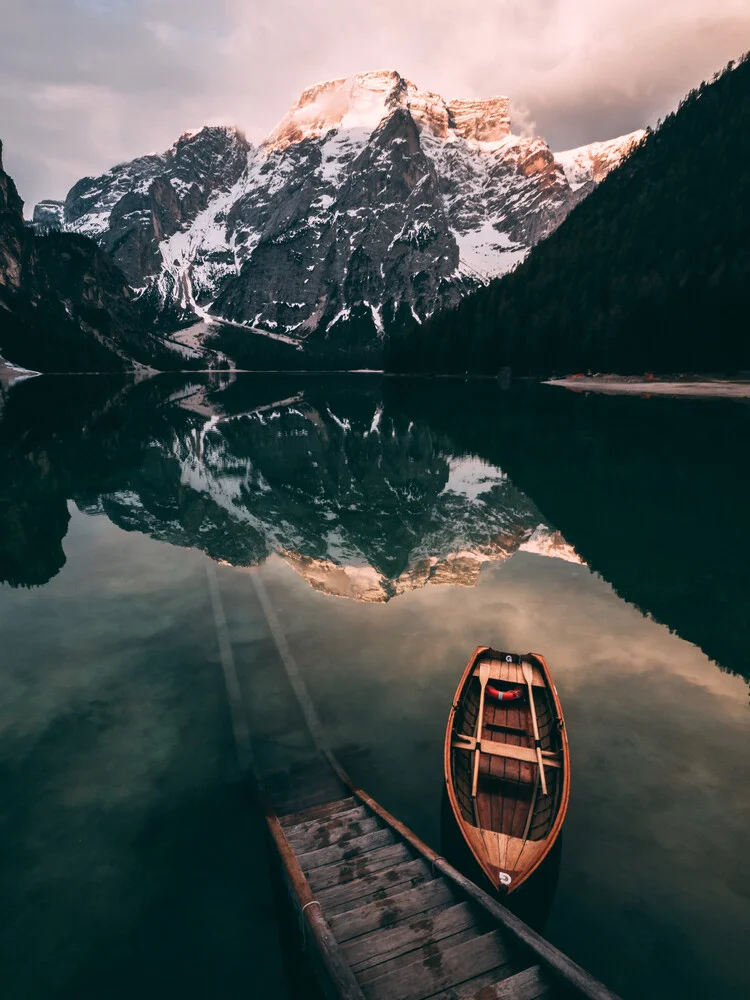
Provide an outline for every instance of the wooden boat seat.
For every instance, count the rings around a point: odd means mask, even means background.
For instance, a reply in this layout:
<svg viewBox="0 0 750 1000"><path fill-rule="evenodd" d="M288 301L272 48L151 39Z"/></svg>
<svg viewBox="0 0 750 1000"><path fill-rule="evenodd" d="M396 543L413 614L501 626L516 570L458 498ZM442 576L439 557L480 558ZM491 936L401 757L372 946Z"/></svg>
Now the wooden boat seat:
<svg viewBox="0 0 750 1000"><path fill-rule="evenodd" d="M507 662L501 660L489 659L490 668L489 679L502 681L526 687L521 665ZM541 671L536 664L532 664L532 686L541 688L545 688L545 682ZM479 678L479 664L473 669L473 675Z"/></svg>
<svg viewBox="0 0 750 1000"><path fill-rule="evenodd" d="M514 746L489 740L477 741L474 737L466 736L457 736L452 743L453 748L474 751L479 747L480 753L537 764L536 752L533 747ZM542 750L542 755L545 767L560 768L562 764L562 757L560 753Z"/></svg>

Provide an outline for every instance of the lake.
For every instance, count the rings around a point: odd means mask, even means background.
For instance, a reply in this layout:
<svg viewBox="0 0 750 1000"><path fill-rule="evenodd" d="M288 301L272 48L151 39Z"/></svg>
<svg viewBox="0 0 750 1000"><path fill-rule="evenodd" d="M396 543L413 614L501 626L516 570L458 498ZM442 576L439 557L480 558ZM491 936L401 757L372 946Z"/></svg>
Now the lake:
<svg viewBox="0 0 750 1000"><path fill-rule="evenodd" d="M308 686L330 741L354 779L438 851L446 838L441 745L454 687L475 645L546 655L562 699L572 749L571 803L544 914L531 914L549 939L627 1000L750 995L750 791L750 656L749 406L743 401L603 397L528 384L357 376L223 375L160 376L140 382L105 376L44 376L16 385L0 397L0 890L0 973L6 998L204 997L273 990L293 944L276 906L261 817L241 784L220 646L224 624L215 612L217 591L259 764L270 770L294 755L306 739L278 653L279 634ZM292 980L287 995L305 995Z"/></svg>

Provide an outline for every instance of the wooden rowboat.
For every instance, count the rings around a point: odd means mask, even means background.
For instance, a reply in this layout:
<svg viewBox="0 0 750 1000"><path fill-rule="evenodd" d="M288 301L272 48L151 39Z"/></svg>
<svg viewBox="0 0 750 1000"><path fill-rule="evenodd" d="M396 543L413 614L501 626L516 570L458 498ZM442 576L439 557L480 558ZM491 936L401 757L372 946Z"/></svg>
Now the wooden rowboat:
<svg viewBox="0 0 750 1000"><path fill-rule="evenodd" d="M445 775L450 803L462 833L481 868L497 891L513 892L537 869L551 849L561 829L569 799L570 777L569 748L560 702L545 659L540 654L508 654L485 647L475 649L458 686L448 720L444 754ZM518 700L498 700L498 695L513 698Z"/></svg>

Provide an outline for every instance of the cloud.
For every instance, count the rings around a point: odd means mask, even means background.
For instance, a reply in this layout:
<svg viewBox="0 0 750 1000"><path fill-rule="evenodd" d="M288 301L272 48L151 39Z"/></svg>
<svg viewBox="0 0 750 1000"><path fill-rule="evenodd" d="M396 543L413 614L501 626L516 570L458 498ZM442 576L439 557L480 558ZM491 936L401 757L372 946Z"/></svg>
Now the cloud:
<svg viewBox="0 0 750 1000"><path fill-rule="evenodd" d="M509 94L516 128L537 131L558 149L623 133L663 117L690 88L741 53L739 39L750 38L750 8L745 0L716 0L710 7L702 0L608 0L607 4L590 0L382 0L377 4L336 0L174 0L5 0L0 48L0 136L4 140L6 163L30 203L44 196L62 196L76 179L147 151L167 148L183 130L211 122L237 123L255 141L267 134L307 85L371 68L395 68L420 86L452 98Z"/></svg>
<svg viewBox="0 0 750 1000"><path fill-rule="evenodd" d="M539 130L536 121L532 118L531 111L526 105L519 101L513 101L511 120L511 129L513 133L526 137L532 137L539 134Z"/></svg>

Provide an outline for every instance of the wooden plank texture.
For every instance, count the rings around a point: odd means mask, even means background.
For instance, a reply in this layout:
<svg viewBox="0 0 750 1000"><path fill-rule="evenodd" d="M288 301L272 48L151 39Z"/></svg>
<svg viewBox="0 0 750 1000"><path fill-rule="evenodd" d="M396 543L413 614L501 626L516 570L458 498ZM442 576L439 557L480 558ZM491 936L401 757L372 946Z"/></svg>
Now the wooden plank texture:
<svg viewBox="0 0 750 1000"><path fill-rule="evenodd" d="M280 824L285 830L313 820L317 820L350 810L359 806L358 800L353 797L349 797L340 800L279 817Z"/></svg>
<svg viewBox="0 0 750 1000"><path fill-rule="evenodd" d="M315 869L328 865L345 861L360 857L375 849L394 844L395 840L393 832L386 828L382 828L359 837L308 852L301 853L297 847L294 848L298 858L300 865L305 872L311 872Z"/></svg>
<svg viewBox="0 0 750 1000"><path fill-rule="evenodd" d="M318 892L317 897L323 906L327 916L360 906L375 899L385 899L434 878L429 866L421 859L394 866L384 871Z"/></svg>
<svg viewBox="0 0 750 1000"><path fill-rule="evenodd" d="M521 666L517 664L508 664L504 661L491 658L489 662L491 679L503 681L521 686L525 683L523 678ZM545 683L542 673L534 663L533 668L534 686L539 687L544 687ZM478 676L479 670L479 664L478 664L473 672L475 676Z"/></svg>
<svg viewBox="0 0 750 1000"><path fill-rule="evenodd" d="M332 830L345 826L351 823L365 820L371 815L365 807L355 804L353 807L321 818L313 818L287 825L286 818L281 818L285 834L291 842L295 842L299 838L306 836L323 827Z"/></svg>
<svg viewBox="0 0 750 1000"><path fill-rule="evenodd" d="M339 942L346 942L379 929L396 926L417 915L427 915L433 913L438 909L454 905L458 898L457 894L444 879L435 879L384 899L379 899L330 918L331 926Z"/></svg>
<svg viewBox="0 0 750 1000"><path fill-rule="evenodd" d="M438 941L464 930L476 928L477 921L471 905L464 902L427 914L422 914L394 928L375 930L346 944L341 942L344 953L355 974L363 970L390 960L422 946L432 941Z"/></svg>
<svg viewBox="0 0 750 1000"><path fill-rule="evenodd" d="M441 950L446 949L455 949L458 945L463 945L477 938L477 934L473 928L465 928L437 941L431 941L410 951L394 957L383 963L376 964L370 967L353 971L361 988L365 990L368 983L388 975L394 975L400 971L406 971L416 965L428 969L434 962L441 961Z"/></svg>
<svg viewBox="0 0 750 1000"><path fill-rule="evenodd" d="M562 998L564 994L569 999L569 994L556 993L549 978L537 964L514 974L503 976L508 970L508 966L495 969L467 981L454 988L434 995L430 1000L551 1000L556 995Z"/></svg>
<svg viewBox="0 0 750 1000"><path fill-rule="evenodd" d="M317 868L307 874L307 879L312 890L316 892L335 886L340 886L354 880L360 880L379 872L388 871L414 857L406 844L397 843L371 851L363 856Z"/></svg>
<svg viewBox="0 0 750 1000"><path fill-rule="evenodd" d="M361 818L355 818L344 822L337 818L326 823L316 822L311 826L287 834L289 841L296 853L300 855L336 844L353 840L384 826L377 817L364 815L364 809L352 811L362 814ZM351 815L347 812L344 816Z"/></svg>
<svg viewBox="0 0 750 1000"><path fill-rule="evenodd" d="M363 984L362 989L368 1000L419 1000L464 982L482 973L511 963L498 931L493 931L467 942L444 949L437 943L430 957L424 959Z"/></svg>
<svg viewBox="0 0 750 1000"><path fill-rule="evenodd" d="M532 747L517 746L491 740L483 739L479 745L482 754L537 764L536 750ZM541 751L545 767L558 768L562 766L561 756L555 752ZM472 751L476 749L477 743L472 737L462 737L453 741L453 747L461 750Z"/></svg>

